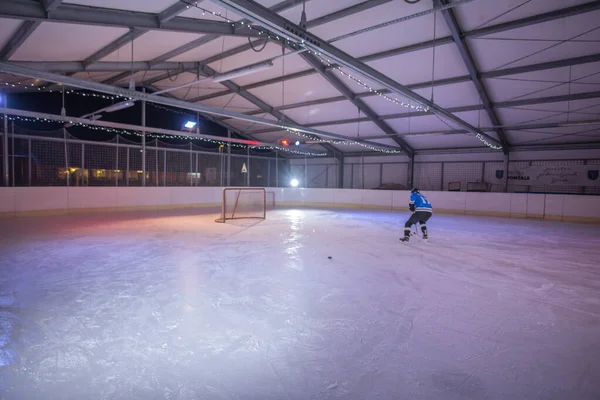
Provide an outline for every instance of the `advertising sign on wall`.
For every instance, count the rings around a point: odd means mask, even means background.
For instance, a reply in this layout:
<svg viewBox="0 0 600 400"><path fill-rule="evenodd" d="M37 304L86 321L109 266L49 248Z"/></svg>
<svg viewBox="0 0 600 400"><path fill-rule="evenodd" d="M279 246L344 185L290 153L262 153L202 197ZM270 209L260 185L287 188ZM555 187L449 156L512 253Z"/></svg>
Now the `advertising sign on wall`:
<svg viewBox="0 0 600 400"><path fill-rule="evenodd" d="M578 165L576 166L542 166L510 167L508 175L508 185L541 186L600 186L600 179L599 177L600 165ZM492 183L497 184L501 184L505 182L505 170L496 170L495 178Z"/></svg>

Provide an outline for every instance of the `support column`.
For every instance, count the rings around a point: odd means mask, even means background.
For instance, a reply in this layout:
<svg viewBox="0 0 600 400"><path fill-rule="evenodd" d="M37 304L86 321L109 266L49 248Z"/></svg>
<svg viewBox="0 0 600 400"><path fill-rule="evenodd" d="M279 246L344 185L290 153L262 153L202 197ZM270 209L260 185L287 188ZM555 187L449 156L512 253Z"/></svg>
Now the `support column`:
<svg viewBox="0 0 600 400"><path fill-rule="evenodd" d="M68 154L68 150L67 133L66 128L63 127L63 131L64 151L65 165L67 180L67 186L70 186L71 176L71 172L69 166ZM83 174L83 170L82 168L82 172ZM83 164L82 167L83 169Z"/></svg>
<svg viewBox="0 0 600 400"><path fill-rule="evenodd" d="M246 186L249 187L250 187L250 148L251 147L247 146L247 165L246 182Z"/></svg>
<svg viewBox="0 0 600 400"><path fill-rule="evenodd" d="M271 183L270 179L271 175L271 169L270 162L271 160L269 158L267 165L268 168L267 173L267 186L270 187Z"/></svg>
<svg viewBox="0 0 600 400"><path fill-rule="evenodd" d="M408 168L407 175L408 173L407 181L407 185L409 190L410 190L415 187L414 186L414 155L410 156L409 157Z"/></svg>
<svg viewBox="0 0 600 400"><path fill-rule="evenodd" d="M504 158L504 167L505 173L504 180L505 178L504 187L504 192L508 192L509 175L510 157L510 153L507 151Z"/></svg>
<svg viewBox="0 0 600 400"><path fill-rule="evenodd" d="M143 136L142 137L142 186L146 186L146 133L145 129L143 129L142 132ZM142 110L141 119L142 119L141 123L142 127L145 128L146 125L146 101L142 99L141 105L142 103ZM145 87L141 90L145 93Z"/></svg>
<svg viewBox="0 0 600 400"><path fill-rule="evenodd" d="M12 175L11 173L12 181L12 187L15 187L15 157L16 159L15 150L15 136L14 125L14 121L15 120L11 121L11 151L12 155L11 160L11 165Z"/></svg>
<svg viewBox="0 0 600 400"><path fill-rule="evenodd" d="M343 188L344 186L344 156L342 155L339 159L338 181L338 188Z"/></svg>
<svg viewBox="0 0 600 400"><path fill-rule="evenodd" d="M279 151L275 150L276 156L276 164L275 168L276 178L276 187L279 187L279 167L278 156L278 152Z"/></svg>
<svg viewBox="0 0 600 400"><path fill-rule="evenodd" d="M231 145L228 141L227 148L227 177L226 182L227 180L227 186L230 187L231 185ZM228 138L231 138L231 132L229 129L228 132L227 130Z"/></svg>
<svg viewBox="0 0 600 400"><path fill-rule="evenodd" d="M31 186L32 184L32 143L31 139L28 139L28 186Z"/></svg>
<svg viewBox="0 0 600 400"><path fill-rule="evenodd" d="M8 115L4 113L3 118L4 123L3 126L3 137L2 135L3 143L2 150L3 172L3 185L7 187L9 186L9 178L8 145ZM8 97L6 93L0 95L4 107L8 109Z"/></svg>
<svg viewBox="0 0 600 400"><path fill-rule="evenodd" d="M190 159L189 157L190 163L189 169L190 173L190 186L193 186L193 183L196 178L196 177L193 165L193 145L191 141L190 142Z"/></svg>
<svg viewBox="0 0 600 400"><path fill-rule="evenodd" d="M304 187L306 188L310 187L308 185L308 181L307 164L307 157L305 154L304 172Z"/></svg>
<svg viewBox="0 0 600 400"><path fill-rule="evenodd" d="M86 186L85 181L85 143L82 143L81 147L82 151L81 160L82 169L82 173L81 186Z"/></svg>
<svg viewBox="0 0 600 400"><path fill-rule="evenodd" d="M129 147L124 147L124 148L126 151L126 161L125 180L125 186L129 186L129 179L130 159L130 151Z"/></svg>
<svg viewBox="0 0 600 400"><path fill-rule="evenodd" d="M116 174L115 172L116 180L115 186L119 186L119 173L120 175L119 168L119 134L117 134L116 137L116 161L115 168Z"/></svg>

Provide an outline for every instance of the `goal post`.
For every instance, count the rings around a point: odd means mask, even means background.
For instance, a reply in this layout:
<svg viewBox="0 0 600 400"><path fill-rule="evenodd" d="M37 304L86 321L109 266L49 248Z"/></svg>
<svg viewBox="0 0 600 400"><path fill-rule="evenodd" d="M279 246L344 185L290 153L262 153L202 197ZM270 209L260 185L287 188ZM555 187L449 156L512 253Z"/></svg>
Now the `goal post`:
<svg viewBox="0 0 600 400"><path fill-rule="evenodd" d="M224 223L228 220L239 219L266 219L267 199L265 188L223 188L222 195L221 213L220 217L215 220L215 222Z"/></svg>

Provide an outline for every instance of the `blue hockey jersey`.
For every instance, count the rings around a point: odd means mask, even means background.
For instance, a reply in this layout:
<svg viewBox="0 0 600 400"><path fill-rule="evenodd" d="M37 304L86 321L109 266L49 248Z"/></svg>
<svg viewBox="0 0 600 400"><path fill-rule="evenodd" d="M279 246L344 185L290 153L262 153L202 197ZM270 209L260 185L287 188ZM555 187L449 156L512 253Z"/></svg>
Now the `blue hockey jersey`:
<svg viewBox="0 0 600 400"><path fill-rule="evenodd" d="M409 204L412 211L413 208L417 211L434 212L431 204L424 195L417 192L411 194L410 198L410 202Z"/></svg>

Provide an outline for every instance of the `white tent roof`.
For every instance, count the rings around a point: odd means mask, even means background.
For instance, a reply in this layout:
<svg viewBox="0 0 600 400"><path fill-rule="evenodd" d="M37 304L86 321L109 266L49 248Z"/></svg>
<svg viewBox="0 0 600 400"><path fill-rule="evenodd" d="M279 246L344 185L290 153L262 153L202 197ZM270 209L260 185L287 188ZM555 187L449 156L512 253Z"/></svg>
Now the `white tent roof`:
<svg viewBox="0 0 600 400"><path fill-rule="evenodd" d="M197 80L197 73L219 73L273 59L273 68L220 83L207 79L197 84L170 92L171 97L276 121L283 116L294 123L347 137L417 152L435 149L485 148L485 144L462 127L430 113L417 112L369 92L366 88L334 70L334 78L314 69L302 54L283 55L283 47L274 39L265 44L258 29L249 30L239 23L243 18L214 1L122 0L0 0L0 61L114 85L127 86L133 63L137 85L162 90ZM529 146L569 147L600 143L600 1L578 0L420 0L414 4L401 0L305 0L309 32L326 41L392 20L397 22L330 43L407 88L442 107L509 148ZM267 143L291 134L274 127L239 120L219 118L221 123ZM262 0L257 2L298 25L304 4L301 0ZM0 73L0 82L16 86L48 84L17 76ZM342 68L344 72L378 90L384 89L368 77ZM323 149L350 153L360 151L363 147L338 144ZM389 98L413 102L398 93L388 93ZM430 11L448 6L444 11Z"/></svg>

